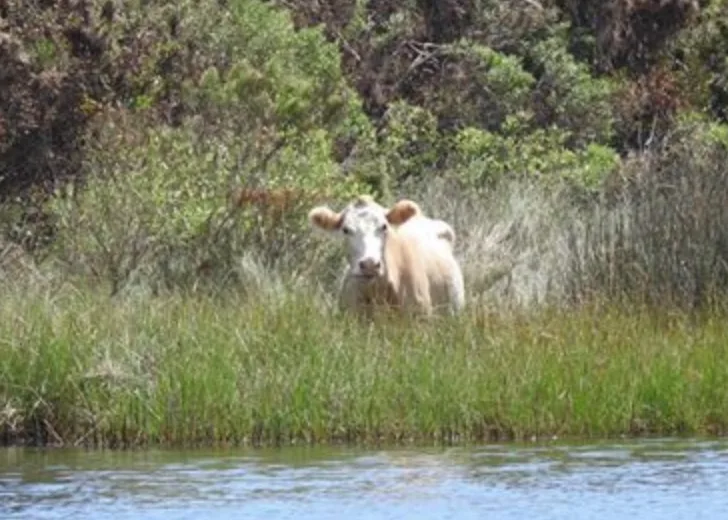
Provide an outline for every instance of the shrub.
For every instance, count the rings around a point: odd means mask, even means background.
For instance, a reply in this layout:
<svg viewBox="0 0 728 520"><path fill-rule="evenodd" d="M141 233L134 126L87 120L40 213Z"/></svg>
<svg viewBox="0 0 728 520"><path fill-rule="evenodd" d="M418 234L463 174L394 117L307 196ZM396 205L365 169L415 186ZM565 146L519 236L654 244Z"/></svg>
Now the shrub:
<svg viewBox="0 0 728 520"><path fill-rule="evenodd" d="M583 148L592 143L609 144L613 136L613 127L614 119L612 106L615 89L612 79L591 77L589 69L585 64L577 62L567 49L567 38L562 34L565 27L561 26L556 35L539 42L529 49L528 54L538 72L538 80L534 90L534 122L537 128L547 128L553 125L569 131L569 146Z"/></svg>
<svg viewBox="0 0 728 520"><path fill-rule="evenodd" d="M383 120L376 144L376 149L370 151L382 157L388 176L392 182L397 183L410 177L426 177L426 172L435 170L441 153L445 151L442 146L436 118L426 109L410 105L403 101L399 101L391 104Z"/></svg>
<svg viewBox="0 0 728 520"><path fill-rule="evenodd" d="M310 205L323 198L345 198L366 190L353 179L334 179L337 171L327 154L327 141L305 140L303 149L291 144L282 147L278 158L264 173L268 175L259 193L282 193L284 185L291 195L285 198L253 196L254 189L241 187L241 179L250 179L257 172L248 170L241 154L249 135L210 139L189 123L178 128L150 127L132 132L133 122L126 120L116 127L106 117L98 140L88 153L85 185L69 185L50 201L49 208L56 225L55 253L72 266L109 284L112 292L118 291L132 280L152 282L155 287L190 286L204 278L235 285L240 258L252 253L269 267L295 260L289 267L313 267L309 261L317 252L306 248L310 239L304 216Z"/></svg>
<svg viewBox="0 0 728 520"><path fill-rule="evenodd" d="M581 188L596 189L619 162L615 152L607 147L593 143L580 150L573 151L566 146L570 133L556 127L545 129L529 130L529 117L508 117L501 133L495 133L468 127L454 136L454 151L450 158L450 166L453 170L452 174L467 186L474 187L497 182L507 177L522 176L551 185L566 180Z"/></svg>
<svg viewBox="0 0 728 520"><path fill-rule="evenodd" d="M232 4L224 25L217 28L218 50L230 63L224 67L210 66L197 78L185 79L180 86L180 101L195 112L170 127L157 119L151 109L104 110L88 134L83 173L84 180L60 191L48 207L56 219L57 238L56 251L66 260L109 282L114 293L139 274L161 286L193 283L201 272L213 272L229 281L242 254L256 254L266 265L287 260L281 250L297 255L306 253L305 211L315 200L345 198L368 189L355 176L339 177L332 151L335 138L355 136L368 128L357 97L343 82L334 45L327 44L316 29L294 31L287 15L254 0L240 0Z"/></svg>
<svg viewBox="0 0 728 520"><path fill-rule="evenodd" d="M681 65L672 69L679 75L683 87L681 92L691 106L698 110L704 110L722 122L728 121L728 66L728 61L725 57L728 52L728 3L724 0L718 0L710 2L700 10L693 24L681 32L670 47L669 61Z"/></svg>

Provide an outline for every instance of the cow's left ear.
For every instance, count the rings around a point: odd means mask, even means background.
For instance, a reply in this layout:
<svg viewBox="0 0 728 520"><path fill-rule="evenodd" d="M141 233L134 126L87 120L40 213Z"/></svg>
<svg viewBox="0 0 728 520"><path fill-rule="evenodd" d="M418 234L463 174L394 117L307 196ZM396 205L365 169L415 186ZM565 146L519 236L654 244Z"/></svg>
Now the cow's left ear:
<svg viewBox="0 0 728 520"><path fill-rule="evenodd" d="M387 221L393 225L400 225L406 222L411 218L422 213L422 212L418 204L410 200L404 199L394 204L389 210L386 215Z"/></svg>

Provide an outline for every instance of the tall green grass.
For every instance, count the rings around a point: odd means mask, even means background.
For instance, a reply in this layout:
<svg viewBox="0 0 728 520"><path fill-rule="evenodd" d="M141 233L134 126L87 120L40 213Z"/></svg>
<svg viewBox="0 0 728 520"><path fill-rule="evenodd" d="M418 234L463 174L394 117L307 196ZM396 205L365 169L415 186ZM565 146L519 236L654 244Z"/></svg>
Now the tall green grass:
<svg viewBox="0 0 728 520"><path fill-rule="evenodd" d="M553 436L612 436L624 434L722 433L728 424L728 324L719 314L699 318L614 308L547 309L509 314L472 309L462 317L413 322L389 317L371 325L336 313L310 292L294 291L251 299L218 299L184 296L109 298L99 290L67 286L52 288L39 286L5 290L0 305L0 432L5 442L110 446L230 444L284 444L296 442L461 442Z"/></svg>

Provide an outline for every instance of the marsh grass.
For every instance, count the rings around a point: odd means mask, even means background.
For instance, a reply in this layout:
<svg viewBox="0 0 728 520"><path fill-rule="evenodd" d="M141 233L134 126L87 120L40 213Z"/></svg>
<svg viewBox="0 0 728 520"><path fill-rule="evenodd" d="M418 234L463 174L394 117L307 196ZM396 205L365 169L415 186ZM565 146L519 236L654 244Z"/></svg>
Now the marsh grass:
<svg viewBox="0 0 728 520"><path fill-rule="evenodd" d="M156 298L127 296L110 299L99 289L81 286L37 284L31 287L5 287L0 308L0 429L5 443L110 446L315 443L462 442L547 436L607 436L638 434L721 433L728 424L728 330L719 316L694 317L603 307L567 311L545 306L536 314L486 312L474 307L464 316L414 324L390 317L369 325L335 313L311 288L245 298L172 295Z"/></svg>
<svg viewBox="0 0 728 520"><path fill-rule="evenodd" d="M645 155L633 164L631 183L610 201L605 190L586 204L571 199L571 192L517 179L486 192L464 191L444 178L402 188L391 196L415 198L428 214L451 222L457 234L456 252L465 273L468 304L465 314L426 322L383 316L371 325L338 313L334 302L344 254L339 241L295 228L298 246L273 251L219 242L225 267L205 282L183 283L156 290L142 275L120 290L108 290L113 280L70 269L58 257L36 265L21 252L6 248L0 261L0 436L7 443L113 446L228 444L283 444L295 442L462 442L554 436L601 437L618 435L724 433L728 426L728 308L725 304L727 250L725 150L718 146L705 148L712 154L691 154L690 140L677 140L671 154Z"/></svg>
<svg viewBox="0 0 728 520"><path fill-rule="evenodd" d="M447 179L434 179L429 182L403 189L400 196L407 195L420 202L426 214L448 221L454 227L456 234L455 253L462 267L469 299L477 303L499 308L529 308L535 305L564 302L565 298L564 282L570 273L564 271L565 262L569 257L568 231L572 223L584 220L565 189L550 189L533 182L517 180L504 182L494 189L481 192L463 190Z"/></svg>
<svg viewBox="0 0 728 520"><path fill-rule="evenodd" d="M728 168L728 137L717 138L700 125L684 125L660 148L626 158L614 180L615 187L584 194L565 183L546 186L533 180L513 178L488 191L461 190L453 180L435 179L418 186L407 186L397 195L413 197L420 202L427 213L452 223L457 234L456 253L463 266L467 289L473 301L500 308L533 308L541 305L578 306L588 302L608 300L614 304L680 307L693 312L723 299L728 289Z"/></svg>

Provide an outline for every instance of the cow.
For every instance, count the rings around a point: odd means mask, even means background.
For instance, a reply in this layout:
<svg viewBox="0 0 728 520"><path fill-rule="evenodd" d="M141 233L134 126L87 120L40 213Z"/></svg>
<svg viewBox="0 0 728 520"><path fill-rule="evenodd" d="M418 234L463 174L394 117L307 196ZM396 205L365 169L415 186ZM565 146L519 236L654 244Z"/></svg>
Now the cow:
<svg viewBox="0 0 728 520"><path fill-rule="evenodd" d="M343 235L347 245L348 261L340 291L339 304L342 309L362 310L369 316L375 306L381 305L423 313L427 316L445 308L453 315L464 309L465 301L463 274L454 253L455 232L447 222L425 216L417 203L407 199L400 200L387 210L368 195L361 195L348 204L342 211L336 212L325 206L318 206L309 211L309 221L314 228Z"/></svg>

